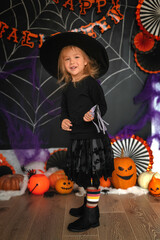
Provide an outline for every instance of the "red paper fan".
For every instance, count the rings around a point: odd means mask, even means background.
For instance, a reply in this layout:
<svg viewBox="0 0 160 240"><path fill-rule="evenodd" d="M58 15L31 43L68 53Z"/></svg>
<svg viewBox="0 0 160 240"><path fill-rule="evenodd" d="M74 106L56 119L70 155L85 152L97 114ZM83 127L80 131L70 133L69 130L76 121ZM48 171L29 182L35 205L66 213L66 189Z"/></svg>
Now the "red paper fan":
<svg viewBox="0 0 160 240"><path fill-rule="evenodd" d="M133 42L135 49L136 50L141 53L141 52L143 53L147 53L152 50L155 45L155 40L149 36L143 33L144 32L141 32L137 33L133 40Z"/></svg>
<svg viewBox="0 0 160 240"><path fill-rule="evenodd" d="M133 159L136 165L137 171L137 175L145 171L149 171L152 167L153 163L153 158L152 151L146 141L141 138L138 136L133 135L130 137L122 138L118 137L111 140L113 152L114 152L114 158L122 156L121 155L121 152L123 147L124 155Z"/></svg>
<svg viewBox="0 0 160 240"><path fill-rule="evenodd" d="M137 6L136 17L138 24L141 30L145 33L158 40L160 40L160 1L158 0L139 0L139 2Z"/></svg>

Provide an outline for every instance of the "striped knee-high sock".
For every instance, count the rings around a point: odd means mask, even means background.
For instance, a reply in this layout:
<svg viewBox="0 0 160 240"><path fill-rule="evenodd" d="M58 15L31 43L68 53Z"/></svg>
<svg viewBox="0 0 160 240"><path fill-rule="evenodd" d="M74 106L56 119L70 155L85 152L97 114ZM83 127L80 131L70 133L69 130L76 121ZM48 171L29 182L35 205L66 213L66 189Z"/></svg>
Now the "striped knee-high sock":
<svg viewBox="0 0 160 240"><path fill-rule="evenodd" d="M86 196L87 200L86 207L93 208L97 206L99 201L100 195L100 189L98 189L93 187L89 187L87 188L87 192Z"/></svg>

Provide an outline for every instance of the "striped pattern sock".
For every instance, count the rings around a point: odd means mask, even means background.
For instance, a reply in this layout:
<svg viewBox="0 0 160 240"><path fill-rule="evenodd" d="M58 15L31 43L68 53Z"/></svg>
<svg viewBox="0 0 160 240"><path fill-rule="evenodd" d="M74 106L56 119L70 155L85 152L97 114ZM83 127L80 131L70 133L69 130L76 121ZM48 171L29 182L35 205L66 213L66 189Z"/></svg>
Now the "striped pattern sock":
<svg viewBox="0 0 160 240"><path fill-rule="evenodd" d="M86 207L91 208L93 208L97 206L99 201L100 195L100 189L99 189L92 187L88 187L87 190L86 200L87 199Z"/></svg>

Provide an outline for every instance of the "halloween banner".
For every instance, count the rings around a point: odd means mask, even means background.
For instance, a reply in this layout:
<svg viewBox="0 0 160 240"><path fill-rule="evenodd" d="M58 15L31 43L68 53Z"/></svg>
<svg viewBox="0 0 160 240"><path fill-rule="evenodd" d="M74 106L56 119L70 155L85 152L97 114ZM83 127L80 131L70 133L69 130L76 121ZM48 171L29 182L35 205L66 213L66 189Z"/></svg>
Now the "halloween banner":
<svg viewBox="0 0 160 240"><path fill-rule="evenodd" d="M13 41L15 43L19 43L18 39L21 39L21 42L20 42L22 46L26 46L31 48L35 47L35 41L37 42L39 49L42 45L43 43L43 39L46 37L42 34L36 34L29 31L28 30L19 32L18 29L9 27L5 22L0 21L0 38L6 37L9 41ZM97 36L96 32L94 31L94 27L98 26L101 33L105 33L103 32L106 31L112 27L107 23L107 19L105 18L109 17L113 20L115 24L117 24L122 20L124 16L120 12L120 5L118 4L119 0L115 2L115 0L112 0L112 4L113 4L112 8L107 11L106 16L104 16L99 20L96 21L72 30L70 31L75 32L81 32L88 35L94 37L92 38L96 38ZM80 4L81 8L80 14L86 14L86 9L91 8L93 0L87 1L82 1L80 0L81 6ZM63 4L64 7L67 7L67 5L70 5L70 10L74 10L73 6L73 2L69 1L68 1ZM97 1L98 5L98 9L97 13L101 12L101 6L105 6L106 4L106 0L105 0L103 5L100 4L101 1ZM59 1L54 1L55 3L59 3ZM53 35L55 34L51 34L51 36Z"/></svg>
<svg viewBox="0 0 160 240"><path fill-rule="evenodd" d="M38 0L30 1L26 0L22 1L6 0L1 8L0 17L0 105L0 121L1 125L0 136L0 146L2 149L9 148L26 148L67 147L68 139L68 134L64 132L60 129L60 123L59 119L61 111L60 104L62 87L58 85L56 80L45 71L42 66L39 59L39 50L47 38L59 33L69 31L83 33L95 38L103 44L109 56L109 70L99 81L103 89L108 107L108 110L104 118L109 124L108 129L110 136L114 136L123 129L127 125L136 124L148 107L144 107L143 112L139 111L141 103L135 104L134 99L143 88L146 80L147 74L138 67L135 61L132 43L132 38L138 33L139 29L136 18L136 8L139 1L111 0ZM150 132L150 125L138 127L138 124L134 133L138 132L140 136L146 138Z"/></svg>

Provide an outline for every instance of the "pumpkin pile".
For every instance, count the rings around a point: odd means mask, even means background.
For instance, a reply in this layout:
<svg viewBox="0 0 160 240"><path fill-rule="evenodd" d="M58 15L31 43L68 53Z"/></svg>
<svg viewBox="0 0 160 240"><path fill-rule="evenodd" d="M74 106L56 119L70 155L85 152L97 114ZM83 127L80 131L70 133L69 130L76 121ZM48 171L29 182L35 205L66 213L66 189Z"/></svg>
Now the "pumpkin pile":
<svg viewBox="0 0 160 240"><path fill-rule="evenodd" d="M124 157L123 153L123 149L122 148L121 156L114 159L114 169L116 169L112 172L112 176L111 181L114 187L118 189L119 188L124 189L128 189L126 188L132 187L136 185L137 173L136 166L133 160L132 159L128 157Z"/></svg>
<svg viewBox="0 0 160 240"><path fill-rule="evenodd" d="M156 173L151 171L147 171L142 173L138 176L138 182L139 186L143 188L148 189L151 195L158 197L160 197L160 174L158 173Z"/></svg>
<svg viewBox="0 0 160 240"><path fill-rule="evenodd" d="M55 187L56 181L62 178L65 178L65 174L64 170L59 170L51 174L48 178L49 178L50 186L50 187L54 189Z"/></svg>
<svg viewBox="0 0 160 240"><path fill-rule="evenodd" d="M148 171L141 173L138 177L138 185L143 188L146 189L148 189L149 182L150 182L152 178L155 173L156 172L149 171Z"/></svg>
<svg viewBox="0 0 160 240"><path fill-rule="evenodd" d="M68 194L72 192L73 188L73 183L70 179L69 181L67 176L66 176L64 171L63 170L59 170L54 173L52 173L49 177L50 187L56 190L58 193L63 194Z"/></svg>

